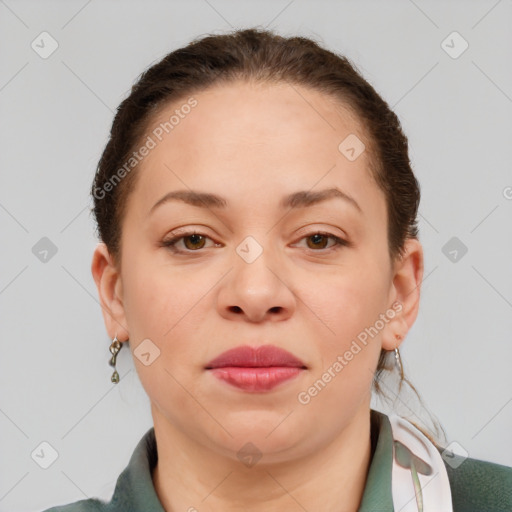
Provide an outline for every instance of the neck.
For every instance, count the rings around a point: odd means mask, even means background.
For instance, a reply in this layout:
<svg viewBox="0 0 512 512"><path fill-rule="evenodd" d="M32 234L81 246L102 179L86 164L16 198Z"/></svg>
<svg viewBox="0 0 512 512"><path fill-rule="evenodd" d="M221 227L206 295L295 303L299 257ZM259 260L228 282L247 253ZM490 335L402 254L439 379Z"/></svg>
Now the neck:
<svg viewBox="0 0 512 512"><path fill-rule="evenodd" d="M283 462L264 465L260 462L249 468L240 463L200 444L175 427L152 406L158 452L158 461L153 471L152 477L156 492L166 512L191 511L212 512L221 510L227 512L243 510L250 512L264 510L270 512L286 510L321 510L327 512L355 512L360 505L372 456L370 436L370 408L362 409L339 434L335 439L321 447L316 447L303 457Z"/></svg>

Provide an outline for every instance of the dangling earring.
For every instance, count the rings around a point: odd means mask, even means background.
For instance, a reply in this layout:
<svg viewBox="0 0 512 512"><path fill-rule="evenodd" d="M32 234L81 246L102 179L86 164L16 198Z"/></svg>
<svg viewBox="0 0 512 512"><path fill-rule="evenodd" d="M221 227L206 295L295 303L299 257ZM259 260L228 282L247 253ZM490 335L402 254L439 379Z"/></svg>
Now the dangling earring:
<svg viewBox="0 0 512 512"><path fill-rule="evenodd" d="M398 347L395 347L394 351L395 353L395 364L399 371L402 381L404 377L403 367L400 354ZM402 337L400 334L396 334L395 337L398 343L401 339L402 341Z"/></svg>
<svg viewBox="0 0 512 512"><path fill-rule="evenodd" d="M112 355L111 360L110 358L109 364L114 367L114 371L111 377L111 382L118 384L119 380L119 375L116 369L116 357L122 346L118 339L116 334L110 346L109 349Z"/></svg>

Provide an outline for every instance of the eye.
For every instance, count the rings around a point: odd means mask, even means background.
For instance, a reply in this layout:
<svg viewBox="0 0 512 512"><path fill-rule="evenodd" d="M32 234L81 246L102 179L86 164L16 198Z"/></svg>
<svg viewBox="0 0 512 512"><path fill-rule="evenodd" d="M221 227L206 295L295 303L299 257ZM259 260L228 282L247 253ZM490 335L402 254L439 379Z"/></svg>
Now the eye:
<svg viewBox="0 0 512 512"><path fill-rule="evenodd" d="M348 246L350 243L330 233L322 232L317 232L308 235L300 240L306 240L306 244L307 248L315 251L334 248L338 248L341 246ZM328 242L332 242L330 246Z"/></svg>
<svg viewBox="0 0 512 512"><path fill-rule="evenodd" d="M182 234L176 235L166 239L161 242L161 246L166 247L176 253L195 252L206 247L207 240L213 241L212 239L202 234L194 232L188 232ZM221 245L213 243L215 245Z"/></svg>
<svg viewBox="0 0 512 512"><path fill-rule="evenodd" d="M186 232L174 235L162 241L160 244L163 247L169 248L173 253L187 253L198 252L202 249L214 246L218 247L222 245L213 241L209 236L195 232ZM298 243L293 245L299 245L299 242L306 241L306 248L315 252L319 252L324 250L337 249L343 246L350 246L349 242L330 233L324 232L314 232L300 239ZM208 241L212 243L208 246Z"/></svg>

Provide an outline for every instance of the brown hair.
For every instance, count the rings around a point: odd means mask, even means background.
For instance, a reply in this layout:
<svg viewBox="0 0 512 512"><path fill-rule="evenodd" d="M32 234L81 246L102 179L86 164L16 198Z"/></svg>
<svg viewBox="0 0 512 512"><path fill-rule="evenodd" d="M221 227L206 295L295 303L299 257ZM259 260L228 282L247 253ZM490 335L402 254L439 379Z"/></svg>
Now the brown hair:
<svg viewBox="0 0 512 512"><path fill-rule="evenodd" d="M151 121L160 110L168 105L209 87L239 80L273 83L285 82L319 91L335 98L359 120L366 135L371 163L370 173L385 194L388 217L388 247L391 261L403 255L404 243L407 238L418 238L417 215L420 198L419 184L411 168L408 153L408 142L396 115L348 59L323 48L313 40L302 37L283 37L269 31L253 28L222 35L208 35L168 54L161 60L147 69L133 86L129 95L119 106L113 122L109 140L100 159L92 187L95 215L99 235L117 264L121 265L121 228L127 199L136 182L137 172L123 173L123 179L111 187L106 187L141 142ZM380 373L389 368L388 352L382 350L374 380L374 388L378 394L385 395L379 383ZM416 391L410 382L401 375L400 386L404 380Z"/></svg>

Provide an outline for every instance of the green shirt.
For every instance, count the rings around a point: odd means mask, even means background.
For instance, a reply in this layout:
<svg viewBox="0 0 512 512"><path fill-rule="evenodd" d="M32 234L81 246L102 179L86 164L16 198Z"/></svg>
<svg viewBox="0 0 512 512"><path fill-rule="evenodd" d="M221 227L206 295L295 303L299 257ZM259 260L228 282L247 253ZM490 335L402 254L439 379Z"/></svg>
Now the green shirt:
<svg viewBox="0 0 512 512"><path fill-rule="evenodd" d="M118 478L112 498L108 503L96 498L82 500L63 506L52 507L43 512L165 512L158 498L152 482L152 471L158 460L155 435L153 426L146 433L135 448L128 465ZM445 462L451 489L454 512L512 512L512 468L475 459L467 458L455 469ZM393 512L391 485L393 446L391 426L386 415L372 409L372 457L362 501L358 512ZM444 448L436 447L441 453Z"/></svg>

